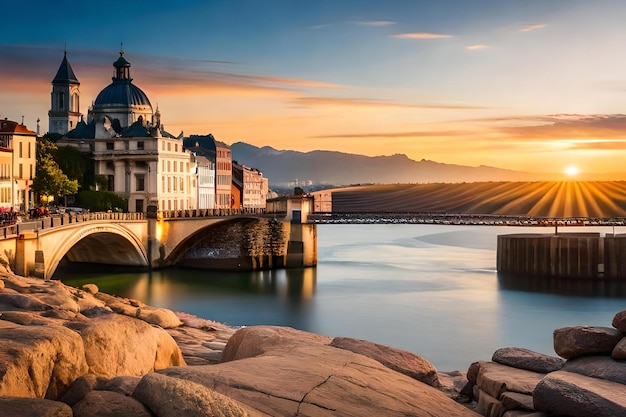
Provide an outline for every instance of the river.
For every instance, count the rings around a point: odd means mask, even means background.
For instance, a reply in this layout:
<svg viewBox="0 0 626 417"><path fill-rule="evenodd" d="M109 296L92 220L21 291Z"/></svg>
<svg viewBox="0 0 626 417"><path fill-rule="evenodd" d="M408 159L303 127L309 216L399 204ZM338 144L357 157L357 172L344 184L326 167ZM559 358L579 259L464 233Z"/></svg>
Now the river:
<svg viewBox="0 0 626 417"><path fill-rule="evenodd" d="M609 326L616 312L626 309L626 292L621 286L609 289L599 284L563 285L541 288L548 293L513 289L500 283L496 270L496 238L498 234L526 232L551 233L551 229L495 226L409 225L318 225L318 268L241 273L222 273L181 269L168 269L149 272L113 273L99 267L81 271L62 271L55 276L70 285L97 284L102 291L140 300L150 305L189 313L233 326L264 324L288 326L325 335L355 337L411 351L428 359L440 370L466 370L473 360L489 360L496 349L509 346L524 347L553 356L552 333L555 328L574 325L594 325ZM626 233L626 228L588 227L564 230L609 233Z"/></svg>

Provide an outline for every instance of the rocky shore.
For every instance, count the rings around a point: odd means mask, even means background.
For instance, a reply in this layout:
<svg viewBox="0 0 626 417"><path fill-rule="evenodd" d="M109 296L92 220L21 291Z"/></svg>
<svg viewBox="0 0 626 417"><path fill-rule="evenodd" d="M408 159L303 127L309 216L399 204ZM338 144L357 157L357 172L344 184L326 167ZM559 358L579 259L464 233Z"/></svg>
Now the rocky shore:
<svg viewBox="0 0 626 417"><path fill-rule="evenodd" d="M2 416L139 416L313 416L484 416L497 417L582 416L626 416L626 338L626 311L617 314L612 327L575 327L555 330L555 350L560 359L517 348L498 349L491 362L476 362L465 372L439 373L430 362L416 354L362 340L340 337L332 338L284 327L258 326L236 329L214 322L98 292L97 285L90 284L78 289L61 283L17 276L8 270L0 274L0 408Z"/></svg>

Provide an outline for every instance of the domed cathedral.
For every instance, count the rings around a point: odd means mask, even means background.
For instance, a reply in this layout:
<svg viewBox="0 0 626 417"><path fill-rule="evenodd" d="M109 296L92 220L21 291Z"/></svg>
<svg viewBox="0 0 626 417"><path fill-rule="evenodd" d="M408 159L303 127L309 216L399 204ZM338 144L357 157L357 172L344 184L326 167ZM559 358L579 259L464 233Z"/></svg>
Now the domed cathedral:
<svg viewBox="0 0 626 417"><path fill-rule="evenodd" d="M54 79L52 81L51 108L48 113L49 117L49 132L64 135L69 131L75 128L82 117L79 111L79 105L80 93L79 88L80 84L67 58L67 54L65 51L63 59Z"/></svg>
<svg viewBox="0 0 626 417"><path fill-rule="evenodd" d="M56 142L57 146L73 146L84 152L93 152L94 173L107 179L106 190L114 192L127 201L127 207L129 212L145 212L149 205L157 206L161 210L182 210L196 208L196 181L190 152L183 148L182 133L177 137L167 133L162 125L158 108L154 111L146 94L138 87L133 84L130 74L131 65L124 57L124 51L120 51L118 59L113 63L114 70L112 82L99 93L88 112L88 121L80 120L74 129L67 132Z"/></svg>
<svg viewBox="0 0 626 417"><path fill-rule="evenodd" d="M88 115L90 121L94 121L112 127L116 134L122 134L121 130L130 126L137 122L145 128L155 125L153 108L146 94L138 87L133 84L130 75L131 64L124 58L124 51L119 51L120 57L113 63L114 71L111 83L98 94ZM104 132L98 132L102 134L95 137L108 135ZM157 128L161 121L156 120Z"/></svg>

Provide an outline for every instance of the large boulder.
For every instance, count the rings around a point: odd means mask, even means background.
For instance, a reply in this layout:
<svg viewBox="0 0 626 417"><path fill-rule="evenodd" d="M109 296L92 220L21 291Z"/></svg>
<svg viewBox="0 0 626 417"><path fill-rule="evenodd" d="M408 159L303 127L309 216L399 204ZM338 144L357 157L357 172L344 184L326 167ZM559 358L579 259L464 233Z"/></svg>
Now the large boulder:
<svg viewBox="0 0 626 417"><path fill-rule="evenodd" d="M405 415L438 417L477 416L474 412L452 400L435 388L386 367L371 358L345 350L329 346L329 338L288 328L267 326L255 326L239 330L232 336L224 350L224 362L214 365L170 368L158 372L166 375L195 382L210 388L268 415L275 416L327 417L334 416L356 416L360 417Z"/></svg>
<svg viewBox="0 0 626 417"><path fill-rule="evenodd" d="M625 333L626 333L626 310L622 310L615 315L612 322L612 326L621 331Z"/></svg>
<svg viewBox="0 0 626 417"><path fill-rule="evenodd" d="M511 367L493 362L479 362L480 366L476 380L476 384L480 389L498 400L502 394L507 391L515 392L523 394L532 394L536 386L543 378L544 374Z"/></svg>
<svg viewBox="0 0 626 417"><path fill-rule="evenodd" d="M622 338L622 332L614 328L595 326L573 326L554 330L554 350L560 356L566 359L571 359L582 356L588 355L603 354L610 355L614 348Z"/></svg>
<svg viewBox="0 0 626 417"><path fill-rule="evenodd" d="M180 350L173 339L165 330L150 325L144 321L117 314L107 314L85 321L68 323L69 327L79 333L83 340L85 356L90 372L98 376L110 378L121 375L134 376L140 376L158 369L185 364Z"/></svg>
<svg viewBox="0 0 626 417"><path fill-rule="evenodd" d="M330 346L351 351L366 356L375 360L387 367L422 382L435 387L440 386L436 369L433 364L420 356L407 351L379 344L364 340L344 337L336 337L331 341Z"/></svg>
<svg viewBox="0 0 626 417"><path fill-rule="evenodd" d="M516 347L509 347L505 348L501 348L495 351L492 357L492 361L498 363L516 368L542 373L549 373L561 369L565 361L561 358L551 356L535 352L528 349Z"/></svg>
<svg viewBox="0 0 626 417"><path fill-rule="evenodd" d="M71 330L59 325L39 326L24 326L4 321L0 321L0 385L0 396L33 397L55 399L67 389L74 380L88 371L83 343L80 335Z"/></svg>
<svg viewBox="0 0 626 417"><path fill-rule="evenodd" d="M587 376L612 381L626 385L626 362L613 360L611 357L603 356L588 356L574 359L569 361L564 365L562 370Z"/></svg>
<svg viewBox="0 0 626 417"><path fill-rule="evenodd" d="M156 415L160 417L202 417L206 416L217 417L243 417L264 416L260 412L247 408L236 401L194 382L173 378L158 374L149 374L143 377L133 393L133 397L143 403Z"/></svg>
<svg viewBox="0 0 626 417"><path fill-rule="evenodd" d="M0 396L0 408L2 417L73 417L72 409L67 405L63 403L45 399L14 397L10 397Z"/></svg>
<svg viewBox="0 0 626 417"><path fill-rule="evenodd" d="M152 413L140 402L133 398L122 394L108 391L89 391L84 398L72 407L73 417L152 417Z"/></svg>
<svg viewBox="0 0 626 417"><path fill-rule="evenodd" d="M609 417L626 416L626 386L618 383L602 380L564 371L556 371L546 376L537 386L533 394L534 405L535 409L553 415L566 415L572 417L604 416Z"/></svg>

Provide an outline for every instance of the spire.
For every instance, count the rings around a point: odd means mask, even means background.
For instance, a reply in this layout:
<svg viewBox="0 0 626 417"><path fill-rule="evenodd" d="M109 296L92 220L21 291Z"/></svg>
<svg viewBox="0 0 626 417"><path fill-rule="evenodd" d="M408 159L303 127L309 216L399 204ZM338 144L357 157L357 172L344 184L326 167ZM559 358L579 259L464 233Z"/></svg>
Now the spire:
<svg viewBox="0 0 626 417"><path fill-rule="evenodd" d="M52 81L52 84L80 84L80 83L75 75L71 66L67 58L67 51L64 51L64 56L56 75Z"/></svg>
<svg viewBox="0 0 626 417"><path fill-rule="evenodd" d="M122 48L123 44L120 44L121 48L119 52L119 58L113 63L114 69L115 67L114 73L114 77L112 78L113 82L131 82L133 78L130 78L130 68L131 64L123 57L124 53Z"/></svg>

